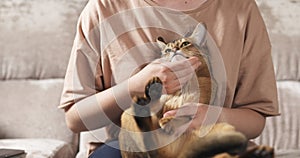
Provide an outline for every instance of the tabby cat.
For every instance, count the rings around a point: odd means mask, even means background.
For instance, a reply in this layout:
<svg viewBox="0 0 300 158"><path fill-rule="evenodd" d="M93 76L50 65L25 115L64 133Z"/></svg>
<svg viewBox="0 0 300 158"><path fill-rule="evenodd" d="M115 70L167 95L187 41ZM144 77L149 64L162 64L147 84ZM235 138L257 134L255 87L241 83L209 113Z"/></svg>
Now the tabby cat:
<svg viewBox="0 0 300 158"><path fill-rule="evenodd" d="M210 73L209 55L206 46L206 29L205 25L200 23L189 37L185 37L168 43L165 42L162 37L158 38L157 42L160 46L163 58L171 62L179 57L188 58L194 56L198 57L202 64L195 72L196 75L177 92L173 94L162 94L162 83L158 77L154 77L150 80L145 88L145 96L134 96L132 106L121 115L121 130L119 136L120 147L123 158L191 158L212 157L215 155L226 152L228 155L220 155L223 157L229 158L231 154L237 154L245 150L247 140L245 136L235 130L233 126L225 123L218 123L214 125L208 125L189 132L185 132L179 136L173 135L177 127L189 122L192 118L183 116L174 118L172 117L163 117L163 114L169 110L176 109L189 102L198 102L212 105L214 102L214 96L217 89L213 76ZM204 137L200 136L209 131Z"/></svg>

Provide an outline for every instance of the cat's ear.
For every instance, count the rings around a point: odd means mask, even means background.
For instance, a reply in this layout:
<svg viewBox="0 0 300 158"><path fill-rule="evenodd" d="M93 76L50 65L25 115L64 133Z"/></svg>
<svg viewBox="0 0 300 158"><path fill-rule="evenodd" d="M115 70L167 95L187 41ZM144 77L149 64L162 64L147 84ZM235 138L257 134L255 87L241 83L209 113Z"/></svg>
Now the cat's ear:
<svg viewBox="0 0 300 158"><path fill-rule="evenodd" d="M199 46L200 46L204 43L206 36L207 31L206 26L204 23L199 23L195 28L193 32L189 38L193 41L193 43Z"/></svg>
<svg viewBox="0 0 300 158"><path fill-rule="evenodd" d="M160 49L162 50L166 47L166 43L162 37L158 37L156 40L156 42L157 42Z"/></svg>

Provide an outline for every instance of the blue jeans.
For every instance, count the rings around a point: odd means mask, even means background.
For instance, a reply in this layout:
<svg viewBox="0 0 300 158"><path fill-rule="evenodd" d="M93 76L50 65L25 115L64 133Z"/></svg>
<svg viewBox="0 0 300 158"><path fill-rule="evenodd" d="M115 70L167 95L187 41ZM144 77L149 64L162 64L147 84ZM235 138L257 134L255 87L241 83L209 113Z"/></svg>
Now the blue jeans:
<svg viewBox="0 0 300 158"><path fill-rule="evenodd" d="M116 139L115 141L112 141L100 146L101 147L99 147L88 157L91 158L122 158L121 155L121 153L119 149L119 143Z"/></svg>

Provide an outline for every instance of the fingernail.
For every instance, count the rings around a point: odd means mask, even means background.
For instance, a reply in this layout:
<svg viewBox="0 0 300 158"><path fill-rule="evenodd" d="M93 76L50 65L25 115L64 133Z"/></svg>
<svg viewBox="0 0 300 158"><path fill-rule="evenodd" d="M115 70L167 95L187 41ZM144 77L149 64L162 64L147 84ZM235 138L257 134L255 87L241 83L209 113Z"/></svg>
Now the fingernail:
<svg viewBox="0 0 300 158"><path fill-rule="evenodd" d="M198 64L198 66L202 65L202 62L199 61Z"/></svg>
<svg viewBox="0 0 300 158"><path fill-rule="evenodd" d="M171 115L167 112L163 114L163 117L167 117Z"/></svg>
<svg viewBox="0 0 300 158"><path fill-rule="evenodd" d="M202 63L201 62L197 62L196 67L197 69L200 65L201 66Z"/></svg>
<svg viewBox="0 0 300 158"><path fill-rule="evenodd" d="M166 117L174 115L175 112L173 111L167 111L169 112L165 112L163 115L163 117Z"/></svg>

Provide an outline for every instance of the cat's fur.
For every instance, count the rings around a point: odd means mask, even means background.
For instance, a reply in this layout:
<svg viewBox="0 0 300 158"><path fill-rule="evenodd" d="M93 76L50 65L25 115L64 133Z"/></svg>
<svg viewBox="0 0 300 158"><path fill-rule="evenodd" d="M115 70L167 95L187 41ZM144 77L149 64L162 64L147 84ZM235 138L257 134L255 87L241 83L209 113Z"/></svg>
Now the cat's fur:
<svg viewBox="0 0 300 158"><path fill-rule="evenodd" d="M163 39L159 37L158 42L162 51L162 58L172 61L177 54L186 58L193 56L198 57L202 64L195 72L196 75L186 84L182 88L182 90L172 94L162 94L162 87L160 79L155 76L145 87L145 96L134 96L132 107L124 112L121 118L121 130L119 136L120 147L123 158L190 158L211 157L217 154L225 152L232 154L237 154L245 150L247 140L245 136L234 129L234 127L226 123L218 123L213 125L209 125L184 133L169 143L163 144L175 137L171 134L174 133L178 127L190 121L190 117L163 117L164 113L169 110L176 109L189 102L198 102L206 104L213 104L214 100L214 94L217 88L213 78L210 72L209 58L205 46L206 30L204 24L199 24L195 29L191 36L179 39L169 43L165 43ZM199 85L197 88L194 81ZM206 133L204 137L199 137Z"/></svg>

